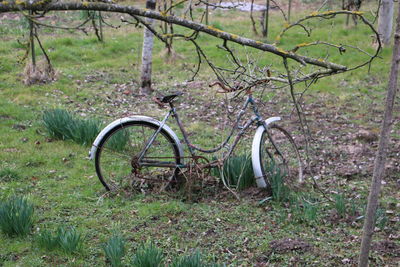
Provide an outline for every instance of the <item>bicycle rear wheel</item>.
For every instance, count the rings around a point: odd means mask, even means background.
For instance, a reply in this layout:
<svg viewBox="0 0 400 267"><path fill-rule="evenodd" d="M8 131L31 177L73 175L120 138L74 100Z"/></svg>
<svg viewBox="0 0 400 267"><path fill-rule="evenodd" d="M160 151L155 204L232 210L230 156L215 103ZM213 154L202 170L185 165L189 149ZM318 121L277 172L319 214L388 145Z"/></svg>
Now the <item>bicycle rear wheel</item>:
<svg viewBox="0 0 400 267"><path fill-rule="evenodd" d="M181 162L177 145L171 136L163 129L158 134L143 158L139 160L140 154L146 145L157 130L159 126L142 121L131 121L117 126L109 131L99 143L95 157L95 162L96 172L101 182L108 191L124 190L131 189L146 189L165 188L176 181L175 177L178 171L177 167Z"/></svg>
<svg viewBox="0 0 400 267"><path fill-rule="evenodd" d="M283 128L277 125L270 125L266 131L265 129L258 141L258 147L259 163L255 166L259 172L255 179L263 179L269 188L273 190L277 187L281 188L282 184L291 189L299 189L303 181L303 169L301 157L298 149L292 136Z"/></svg>

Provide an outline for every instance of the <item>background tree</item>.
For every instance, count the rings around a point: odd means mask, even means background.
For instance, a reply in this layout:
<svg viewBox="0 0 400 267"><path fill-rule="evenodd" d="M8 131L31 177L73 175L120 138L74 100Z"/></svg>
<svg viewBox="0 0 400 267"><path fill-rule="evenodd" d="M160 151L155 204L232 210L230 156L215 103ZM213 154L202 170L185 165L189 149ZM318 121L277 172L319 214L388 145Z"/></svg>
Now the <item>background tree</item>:
<svg viewBox="0 0 400 267"><path fill-rule="evenodd" d="M142 94L147 95L151 94L153 92L151 79L152 73L152 55L154 39L154 36L151 30L147 27L145 27L144 32L142 52L141 78L141 85L140 89ZM155 10L156 4L156 0L146 0L146 8L151 10ZM153 23L153 18L146 18L146 23L151 27Z"/></svg>
<svg viewBox="0 0 400 267"><path fill-rule="evenodd" d="M392 0L381 0L381 5L379 10L378 31L383 44L385 45L389 45L391 37L393 22L394 1Z"/></svg>

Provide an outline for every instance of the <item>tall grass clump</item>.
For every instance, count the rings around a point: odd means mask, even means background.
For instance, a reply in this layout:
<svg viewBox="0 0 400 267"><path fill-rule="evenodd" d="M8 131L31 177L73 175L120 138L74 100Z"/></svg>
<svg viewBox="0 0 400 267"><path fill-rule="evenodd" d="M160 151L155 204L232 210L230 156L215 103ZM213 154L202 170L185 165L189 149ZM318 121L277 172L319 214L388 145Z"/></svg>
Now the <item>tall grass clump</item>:
<svg viewBox="0 0 400 267"><path fill-rule="evenodd" d="M36 237L36 241L39 247L43 248L50 251L56 249L58 246L58 242L57 238L53 236L51 232L49 230L45 229L46 230L41 230L37 236Z"/></svg>
<svg viewBox="0 0 400 267"><path fill-rule="evenodd" d="M30 204L26 198L15 196L7 200L0 202L0 228L2 232L9 236L23 236L27 235L31 231L33 224L33 217L34 209L32 204Z"/></svg>
<svg viewBox="0 0 400 267"><path fill-rule="evenodd" d="M140 246L136 252L132 259L132 265L135 267L159 267L164 266L163 262L164 258L163 251L155 246L152 242L148 242L148 243L140 245Z"/></svg>
<svg viewBox="0 0 400 267"><path fill-rule="evenodd" d="M280 168L276 166L274 162L272 162L266 166L268 171L267 171L269 176L269 180L272 192L272 197L274 201L279 202L279 203L288 201L290 196L290 191L289 187L285 185L284 179L285 175Z"/></svg>
<svg viewBox="0 0 400 267"><path fill-rule="evenodd" d="M334 198L335 201L334 206L337 213L341 218L344 218L346 214L346 200L343 194L336 194Z"/></svg>
<svg viewBox="0 0 400 267"><path fill-rule="evenodd" d="M36 240L39 246L40 247L48 250L59 249L63 251L68 254L72 254L79 251L82 246L82 238L80 233L73 227L69 227L59 226L54 236L50 231L46 230L41 231L37 237Z"/></svg>
<svg viewBox="0 0 400 267"><path fill-rule="evenodd" d="M224 163L223 167L221 169L217 169L214 174L216 176L221 176L223 180L227 185L231 187L235 187L239 190L242 190L252 186L255 184L253 169L252 167L251 156L246 154L228 158Z"/></svg>
<svg viewBox="0 0 400 267"><path fill-rule="evenodd" d="M8 168L5 168L0 170L0 181L4 181L8 182L10 181L19 179L20 177L19 173L12 169Z"/></svg>
<svg viewBox="0 0 400 267"><path fill-rule="evenodd" d="M100 121L93 119L85 119L87 120L76 118L71 115L68 111L60 109L53 109L51 110L46 110L43 114L43 122L46 129L51 137L62 140L72 140L77 143L83 145L88 145L92 143L100 131L102 127L102 125Z"/></svg>
<svg viewBox="0 0 400 267"><path fill-rule="evenodd" d="M43 116L43 121L44 125L50 136L54 138L63 140L72 139L72 131L74 120L72 116L68 111L60 109L53 109L44 111Z"/></svg>
<svg viewBox="0 0 400 267"><path fill-rule="evenodd" d="M103 249L107 260L113 267L118 267L123 266L122 261L123 256L124 258L125 252L125 242L122 236L118 234L115 234L103 245Z"/></svg>
<svg viewBox="0 0 400 267"><path fill-rule="evenodd" d="M101 124L98 120L92 119L82 120L84 119L75 119L73 124L72 127L72 134L71 139L77 143L83 145L90 145L95 139L101 130Z"/></svg>
<svg viewBox="0 0 400 267"><path fill-rule="evenodd" d="M169 266L172 267L221 267L226 265L219 265L221 264L213 263L209 264L203 261L201 252L197 251L189 255L185 255L178 258Z"/></svg>
<svg viewBox="0 0 400 267"><path fill-rule="evenodd" d="M75 252L79 251L82 245L82 241L81 234L73 227L69 227L67 228L63 227L59 227L57 231L57 240L60 247L64 252L71 254Z"/></svg>

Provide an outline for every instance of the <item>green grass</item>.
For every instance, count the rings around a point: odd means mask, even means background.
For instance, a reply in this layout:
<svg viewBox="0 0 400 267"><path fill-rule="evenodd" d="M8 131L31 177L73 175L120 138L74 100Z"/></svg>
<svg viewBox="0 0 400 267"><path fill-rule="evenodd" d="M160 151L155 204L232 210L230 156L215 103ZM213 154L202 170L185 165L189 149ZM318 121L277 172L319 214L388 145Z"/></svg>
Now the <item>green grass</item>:
<svg viewBox="0 0 400 267"><path fill-rule="evenodd" d="M201 249L203 262L224 262L229 266L253 266L267 262L272 266L291 266L296 265L313 266L341 266L344 259L357 260L363 219L347 222L348 217L334 220L332 215L336 210L335 203L326 203L316 190L308 193L317 197L317 202L305 197L290 204L267 201L258 206L260 195L251 195L256 201L245 198L239 203L227 190L217 188L214 195L206 196L197 203L184 203L175 197L162 194L107 194L95 175L93 163L87 160L88 147L80 145L70 139L66 140L50 138L42 122L43 111L51 109L69 110L74 116L85 112L88 118L99 118L106 123L118 117L133 114L151 115L159 118L165 113L138 96L142 31L131 26L114 29L106 28L104 44L98 43L92 31L89 36L68 31L52 30L39 33L56 70L60 71L58 80L50 84L27 87L22 84L21 77L25 64L19 62L24 53L24 46L17 42L24 30L19 22L3 19L0 28L0 194L3 199L16 195L28 195L35 208L34 226L24 238L11 237L5 233L0 233L0 266L105 266L107 261L104 245L110 238L110 231L116 222L127 244L123 263L130 262L138 246L151 238L163 252L165 262L172 263L181 255L186 256L197 249ZM198 132L195 143L209 148L213 142L219 143L226 127L218 127L220 118L225 118L227 112L222 108L217 115L210 112L220 107L225 97L212 91L206 96L207 84L216 78L207 67L202 67L197 80L202 86L190 84L175 88L175 84L180 84L191 77L193 66L196 62L195 49L187 42L176 40L174 49L180 56L171 64L160 57L165 46L156 40L155 44L153 78L155 88L161 92L185 89L187 103L196 103L196 109L185 109L185 105L177 106L189 133ZM375 103L380 110L385 91L391 48L385 48L377 61L372 64L370 73L365 69L322 79L310 88L304 99L305 103L325 99L327 107L354 107L352 112L344 110L342 114L358 127L371 125L372 109ZM340 18L333 28L326 21L311 21L315 25L319 24L322 30L315 30L311 39L292 29L279 46L292 49L298 43L327 38L332 41L355 44L362 44L369 51L370 38L363 27L345 29ZM374 233L375 241L384 240L391 234L399 231L399 224L393 221L395 217L385 211L392 210L396 215L398 194L394 189L396 179L386 181L389 185L383 187L381 208L377 216L377 226L381 231ZM370 177L358 177L350 180L330 175L319 180L328 192L340 192L347 197L365 203ZM228 13L217 11L210 17L212 24L227 31L264 41L261 37L252 35L248 14L232 11ZM201 34L198 40L210 58L221 67L228 66L227 54L216 48L223 43L216 38ZM270 242L286 238L300 238L314 246L310 251L289 251L271 254ZM274 56L228 43L243 61L248 55L258 63L281 69L281 60ZM59 248L51 251L58 227L64 225L76 225L79 233L67 235L68 227L63 230L66 248L81 236L82 244L76 253L65 253ZM394 255L375 252L370 255L374 266L397 264ZM342 64L355 62L359 59L350 49L342 56L329 49L332 60ZM72 12L66 14L49 12L62 18L57 23L76 26L79 15ZM278 34L283 22L274 12L271 22L271 40ZM351 207L350 199L346 199L346 212L358 217L362 215L361 203ZM287 95L285 88L266 92L269 100L278 95ZM273 107L262 106L261 112L266 115L275 115ZM121 86L133 90L134 96L123 96ZM26 129L18 131L12 127L16 124L27 125ZM318 55L318 51L310 49L303 54ZM114 17L111 22L118 24L120 18ZM177 26L176 32L189 33ZM298 85L297 90L301 91L304 85ZM47 233L36 229L49 229ZM60 130L67 125L60 123ZM287 114L293 109L288 106Z"/></svg>

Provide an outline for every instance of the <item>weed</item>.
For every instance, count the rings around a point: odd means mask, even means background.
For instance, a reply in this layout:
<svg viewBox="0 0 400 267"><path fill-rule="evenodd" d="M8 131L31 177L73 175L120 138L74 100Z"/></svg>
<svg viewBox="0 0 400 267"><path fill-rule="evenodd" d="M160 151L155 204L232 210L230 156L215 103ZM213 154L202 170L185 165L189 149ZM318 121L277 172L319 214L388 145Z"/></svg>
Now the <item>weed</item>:
<svg viewBox="0 0 400 267"><path fill-rule="evenodd" d="M345 197L341 194L336 194L335 197L335 208L337 212L337 213L341 218L345 217L346 213L346 201Z"/></svg>
<svg viewBox="0 0 400 267"><path fill-rule="evenodd" d="M14 180L16 180L20 178L20 175L14 170L9 168L5 168L1 170L0 171L0 180L7 182Z"/></svg>
<svg viewBox="0 0 400 267"><path fill-rule="evenodd" d="M214 176L221 176L225 183L231 186L235 187L239 190L242 190L251 186L254 185L255 182L250 155L239 155L241 156L231 157L226 160L222 168L222 171L218 169L214 172Z"/></svg>
<svg viewBox="0 0 400 267"><path fill-rule="evenodd" d="M163 251L155 246L153 243L149 242L141 245L136 252L132 259L132 265L135 267L159 267L163 266L163 261L164 257L163 255Z"/></svg>
<svg viewBox="0 0 400 267"><path fill-rule="evenodd" d="M115 234L104 244L103 248L107 261L114 267L122 266L122 259L125 254L125 242L122 236L118 234Z"/></svg>
<svg viewBox="0 0 400 267"><path fill-rule="evenodd" d="M31 230L33 223L33 217L34 209L32 204L30 204L26 198L14 196L8 200L0 203L0 229L6 234L10 236L24 236L28 234Z"/></svg>

